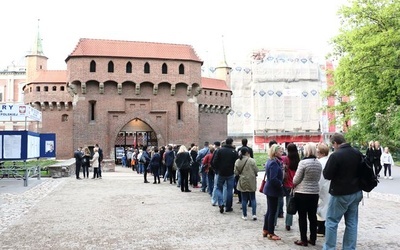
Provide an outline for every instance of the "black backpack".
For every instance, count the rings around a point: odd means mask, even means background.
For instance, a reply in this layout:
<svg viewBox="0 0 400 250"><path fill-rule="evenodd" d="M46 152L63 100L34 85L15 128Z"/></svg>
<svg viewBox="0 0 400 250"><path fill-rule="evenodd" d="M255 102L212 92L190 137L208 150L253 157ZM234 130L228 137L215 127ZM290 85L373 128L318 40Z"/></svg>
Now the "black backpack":
<svg viewBox="0 0 400 250"><path fill-rule="evenodd" d="M360 187L363 191L368 192L372 191L378 184L379 182L377 176L376 176L374 171L372 162L365 155L361 155L361 160L359 168L359 172L360 176L359 183Z"/></svg>

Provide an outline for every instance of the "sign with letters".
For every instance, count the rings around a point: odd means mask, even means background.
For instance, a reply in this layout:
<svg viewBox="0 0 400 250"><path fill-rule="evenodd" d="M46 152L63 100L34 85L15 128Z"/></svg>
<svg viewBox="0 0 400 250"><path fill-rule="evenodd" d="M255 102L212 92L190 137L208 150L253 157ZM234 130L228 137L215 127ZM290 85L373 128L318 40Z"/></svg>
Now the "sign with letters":
<svg viewBox="0 0 400 250"><path fill-rule="evenodd" d="M0 103L0 121L42 121L42 112L34 108L29 105L18 103Z"/></svg>

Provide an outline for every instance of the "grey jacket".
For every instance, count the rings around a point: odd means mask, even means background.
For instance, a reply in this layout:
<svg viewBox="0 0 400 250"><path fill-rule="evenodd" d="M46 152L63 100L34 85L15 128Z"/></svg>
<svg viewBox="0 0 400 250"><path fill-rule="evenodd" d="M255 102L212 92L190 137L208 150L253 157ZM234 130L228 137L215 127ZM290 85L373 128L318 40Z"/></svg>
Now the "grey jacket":
<svg viewBox="0 0 400 250"><path fill-rule="evenodd" d="M294 188L295 193L312 194L319 194L319 181L321 177L322 170L322 166L320 162L315 158L305 158L299 162L298 168L293 179L293 183L295 186L295 190Z"/></svg>

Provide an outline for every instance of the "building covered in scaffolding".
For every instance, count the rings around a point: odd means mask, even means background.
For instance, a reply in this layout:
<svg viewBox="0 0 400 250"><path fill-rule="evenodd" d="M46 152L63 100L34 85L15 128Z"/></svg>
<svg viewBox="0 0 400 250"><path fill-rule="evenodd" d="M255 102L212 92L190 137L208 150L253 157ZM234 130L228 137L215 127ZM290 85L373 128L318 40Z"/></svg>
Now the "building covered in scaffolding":
<svg viewBox="0 0 400 250"><path fill-rule="evenodd" d="M327 87L327 67L331 69L331 64L317 62L309 51L299 50L285 50L281 49L271 50L260 49L254 51L244 60L230 63L230 88L233 92L232 101L232 109L228 117L228 135L234 138L238 145L242 138L247 138L256 150L266 150L270 141L275 139L278 143L285 144L292 142L299 144L312 141L317 142L324 140L324 134L331 132L336 128L329 125L328 116L323 110L323 106L328 105L328 100L323 98L322 93ZM210 68L206 69L213 73L217 68Z"/></svg>

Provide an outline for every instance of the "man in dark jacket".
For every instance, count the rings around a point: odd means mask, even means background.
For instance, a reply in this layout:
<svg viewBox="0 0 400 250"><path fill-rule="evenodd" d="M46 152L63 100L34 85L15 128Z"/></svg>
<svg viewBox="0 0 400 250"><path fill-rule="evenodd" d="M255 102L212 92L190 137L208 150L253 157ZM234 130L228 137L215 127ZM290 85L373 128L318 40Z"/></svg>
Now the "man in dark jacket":
<svg viewBox="0 0 400 250"><path fill-rule="evenodd" d="M79 175L80 175L80 171L82 164L83 155L82 151L82 147L79 147L74 153L75 162L76 166L75 170L76 174L76 179L80 180L81 179Z"/></svg>
<svg viewBox="0 0 400 250"><path fill-rule="evenodd" d="M220 209L220 213L224 213L223 196L223 186L225 182L227 185L227 192L226 207L225 212L233 212L232 205L233 199L234 177L234 166L235 162L238 158L238 155L233 145L232 146L233 140L232 138L227 138L225 142L227 143L218 150L214 152L213 162L214 169L218 172L217 183L217 188L216 188L218 200L218 204Z"/></svg>
<svg viewBox="0 0 400 250"><path fill-rule="evenodd" d="M99 178L102 179L102 165L103 159L104 155L103 157L103 152L101 148L100 149L99 144L95 144L95 147L98 148L99 160L98 158L99 163L98 170Z"/></svg>
<svg viewBox="0 0 400 250"><path fill-rule="evenodd" d="M176 183L176 170L173 169L173 166L175 158L175 153L172 146L170 145L169 144L168 149L165 153L165 157L164 159L167 170L167 175L170 181L170 184L172 184L172 182ZM166 177L164 177L164 181L166 181Z"/></svg>
<svg viewBox="0 0 400 250"><path fill-rule="evenodd" d="M361 189L359 185L359 167L362 157L361 153L357 150L351 147L345 140L343 134L335 133L331 138L331 142L336 151L330 155L323 172L324 178L331 181L329 191L331 197L329 202L325 226L326 226L324 250L332 249L336 249L337 235L337 228L340 221L344 215L346 227L343 239L343 249L356 249L358 220L358 206L363 197Z"/></svg>

